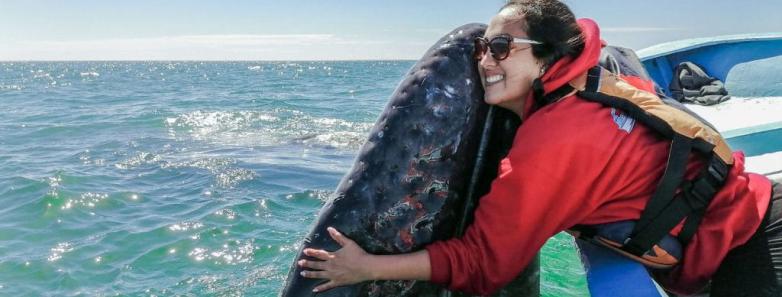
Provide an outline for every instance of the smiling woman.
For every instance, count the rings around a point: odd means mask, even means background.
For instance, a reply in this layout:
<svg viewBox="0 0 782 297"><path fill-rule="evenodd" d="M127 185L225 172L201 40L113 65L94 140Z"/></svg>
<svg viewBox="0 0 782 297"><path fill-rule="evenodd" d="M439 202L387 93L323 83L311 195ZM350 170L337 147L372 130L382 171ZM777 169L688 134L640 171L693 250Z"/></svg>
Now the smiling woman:
<svg viewBox="0 0 782 297"><path fill-rule="evenodd" d="M367 280L425 280L446 285L449 289L484 295L491 294L512 280L551 236L573 227L632 221L635 225L627 240L617 247L630 255L640 257L656 253L653 247L666 234L676 236L685 247L682 264L668 267L656 273L667 289L686 294L696 293L703 288L717 271L734 271L737 261L721 261L727 258L738 258L747 240L763 233L762 215L768 210L772 184L765 176L744 172L744 154L731 152L720 135L706 123L666 103L654 94L649 82L642 78L615 75L597 66L603 45L597 24L587 18L577 21L568 7L556 0L520 0L507 3L491 21L484 36L475 42L480 50L479 70L485 91L484 102L511 110L524 121L515 135L513 145L487 195L481 198L474 220L462 237L431 243L423 250L397 255L372 255L333 228L328 230L330 235L342 248L333 252L315 247L304 249L303 254L312 258L298 260L302 277L328 280L314 290L322 291ZM776 294L779 272L769 269L761 271L765 282L746 282L769 296ZM725 283L725 273L717 273L719 281L711 296L733 296L730 288L743 288L744 279L737 275ZM770 258L754 259L769 267L773 264Z"/></svg>

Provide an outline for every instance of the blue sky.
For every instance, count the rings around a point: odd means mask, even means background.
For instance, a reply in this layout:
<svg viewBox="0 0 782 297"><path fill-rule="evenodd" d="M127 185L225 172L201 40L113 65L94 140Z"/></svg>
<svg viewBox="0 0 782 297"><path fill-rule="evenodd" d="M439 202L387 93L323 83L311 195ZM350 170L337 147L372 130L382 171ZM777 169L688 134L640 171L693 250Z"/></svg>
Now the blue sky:
<svg viewBox="0 0 782 297"><path fill-rule="evenodd" d="M505 0L406 0L384 1L375 0L225 1L156 1L146 0L124 1L86 0L0 0L0 60L338 60L361 59L417 59L436 40L451 29L469 22L488 22ZM741 1L729 0L659 0L655 1L566 0L577 16L596 19L603 29L603 38L610 43L638 49L662 42L686 38L761 32L782 32L782 0Z"/></svg>

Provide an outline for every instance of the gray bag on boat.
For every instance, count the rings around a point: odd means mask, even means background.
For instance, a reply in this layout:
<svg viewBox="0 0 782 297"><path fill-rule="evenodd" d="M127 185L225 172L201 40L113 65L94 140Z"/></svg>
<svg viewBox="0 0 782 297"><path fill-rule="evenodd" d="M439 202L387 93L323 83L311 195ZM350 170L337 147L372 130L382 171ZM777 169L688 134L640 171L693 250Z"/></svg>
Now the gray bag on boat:
<svg viewBox="0 0 782 297"><path fill-rule="evenodd" d="M673 98L684 103L692 103L702 105L714 105L731 99L722 81L706 74L702 68L691 62L683 62L677 66L674 72L674 76L670 84L669 89Z"/></svg>

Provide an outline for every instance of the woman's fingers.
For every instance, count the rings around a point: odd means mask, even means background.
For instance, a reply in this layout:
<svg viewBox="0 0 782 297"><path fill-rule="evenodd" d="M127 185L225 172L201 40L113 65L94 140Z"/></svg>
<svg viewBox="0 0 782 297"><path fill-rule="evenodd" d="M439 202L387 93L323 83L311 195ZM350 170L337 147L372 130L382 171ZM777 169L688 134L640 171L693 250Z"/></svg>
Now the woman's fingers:
<svg viewBox="0 0 782 297"><path fill-rule="evenodd" d="M333 227L328 227L327 230L332 238L336 241L339 245L344 247L346 245L353 241L349 239L343 235Z"/></svg>
<svg viewBox="0 0 782 297"><path fill-rule="evenodd" d="M320 270L325 270L326 266L325 262L321 261L300 260L298 263L299 266L302 267Z"/></svg>
<svg viewBox="0 0 782 297"><path fill-rule="evenodd" d="M330 252L323 250L319 250L307 248L303 250L303 253L307 256L313 257L322 260L329 260L333 258L332 254Z"/></svg>
<svg viewBox="0 0 782 297"><path fill-rule="evenodd" d="M330 278L327 276L327 272L323 271L312 271L304 270L300 272L301 276L308 278L312 278L325 279Z"/></svg>
<svg viewBox="0 0 782 297"><path fill-rule="evenodd" d="M330 281L326 283L318 286L313 289L313 292L322 292L328 290L337 286L337 285L334 281Z"/></svg>

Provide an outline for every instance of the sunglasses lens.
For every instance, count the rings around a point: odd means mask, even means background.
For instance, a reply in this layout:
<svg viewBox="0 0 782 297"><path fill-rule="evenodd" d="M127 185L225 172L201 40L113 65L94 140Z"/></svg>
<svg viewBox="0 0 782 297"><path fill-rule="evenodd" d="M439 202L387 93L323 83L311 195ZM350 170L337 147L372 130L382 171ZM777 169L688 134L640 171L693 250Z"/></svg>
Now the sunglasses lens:
<svg viewBox="0 0 782 297"><path fill-rule="evenodd" d="M493 38L490 42L489 46L493 55L495 59L500 60L507 58L510 50L510 40L505 38Z"/></svg>
<svg viewBox="0 0 782 297"><path fill-rule="evenodd" d="M488 46L485 40L481 38L476 38L474 41L474 46L475 48L474 53L474 57L476 60L480 60L484 56L488 49Z"/></svg>

